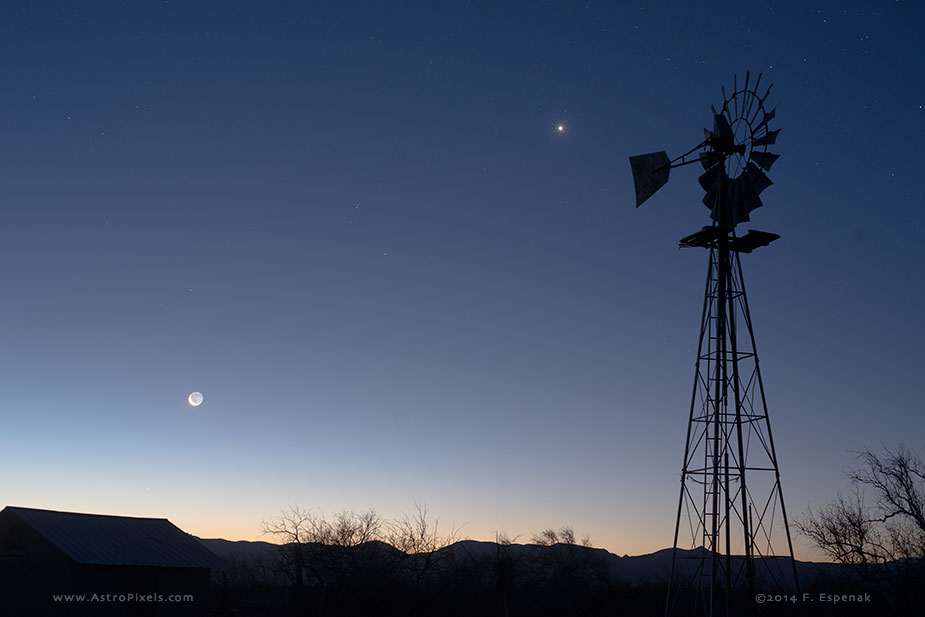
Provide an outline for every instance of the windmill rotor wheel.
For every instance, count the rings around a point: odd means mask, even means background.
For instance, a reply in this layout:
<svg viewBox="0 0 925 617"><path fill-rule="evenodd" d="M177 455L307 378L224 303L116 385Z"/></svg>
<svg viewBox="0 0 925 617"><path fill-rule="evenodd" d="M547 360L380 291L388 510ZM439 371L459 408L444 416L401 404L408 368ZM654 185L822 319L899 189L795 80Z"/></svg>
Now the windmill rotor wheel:
<svg viewBox="0 0 925 617"><path fill-rule="evenodd" d="M726 157L726 175L732 179L737 178L745 171L753 151L758 155L767 154L768 145L774 141L768 141L769 129L767 118L768 114L763 100L754 89L747 89L743 87L726 97L724 91L724 99L721 112L727 119L734 134L734 142L737 147L744 148ZM755 158L764 158L762 155Z"/></svg>
<svg viewBox="0 0 925 617"><path fill-rule="evenodd" d="M722 87L723 101L720 111L713 108L714 126L712 131L705 129L705 150L699 155L705 171L698 180L706 192L702 203L711 210L711 218L725 227L734 228L737 224L750 220L749 213L762 205L759 194L773 183L766 174L780 156L767 150L775 142L780 129L771 130L769 123L775 116L776 108L768 110L765 104L773 84L768 86L763 96L759 94L760 73L750 88L750 74L746 72L744 84L739 88L737 76L733 77L733 87L730 96Z"/></svg>

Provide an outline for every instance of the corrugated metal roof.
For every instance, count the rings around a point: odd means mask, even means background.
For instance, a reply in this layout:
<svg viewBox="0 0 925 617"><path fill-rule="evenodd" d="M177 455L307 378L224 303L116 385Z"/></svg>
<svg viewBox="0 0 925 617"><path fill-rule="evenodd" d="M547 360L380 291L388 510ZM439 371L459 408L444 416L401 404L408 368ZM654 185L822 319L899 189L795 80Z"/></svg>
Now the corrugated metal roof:
<svg viewBox="0 0 925 617"><path fill-rule="evenodd" d="M63 512L8 506L4 511L9 511L52 543L74 561L81 564L149 566L195 568L225 568L227 564L195 539L165 519L142 518Z"/></svg>

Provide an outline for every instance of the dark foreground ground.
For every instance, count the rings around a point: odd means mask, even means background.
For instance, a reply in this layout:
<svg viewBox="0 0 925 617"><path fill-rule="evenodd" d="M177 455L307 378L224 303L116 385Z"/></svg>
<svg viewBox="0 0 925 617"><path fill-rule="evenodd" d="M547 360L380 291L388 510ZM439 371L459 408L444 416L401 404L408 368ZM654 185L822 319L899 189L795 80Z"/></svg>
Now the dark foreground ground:
<svg viewBox="0 0 925 617"><path fill-rule="evenodd" d="M352 616L586 616L664 616L671 552L665 551L638 557L619 557L602 550L563 544L551 546L516 545L500 546L493 543L461 542L433 554L405 555L382 542L348 548L305 545L282 547L264 543L233 543L220 540L203 540L208 547L228 560L229 569L213 572L210 602L215 615L260 616L293 615L319 617ZM878 615L917 616L925 613L925 569L921 563L900 563L878 568L849 567L831 564L799 563L800 587L765 574L753 594L743 590L727 597L721 593L714 597L714 614L775 616L780 615ZM703 615L706 598L690 589L676 589L673 615ZM699 561L693 558L680 568L695 568Z"/></svg>

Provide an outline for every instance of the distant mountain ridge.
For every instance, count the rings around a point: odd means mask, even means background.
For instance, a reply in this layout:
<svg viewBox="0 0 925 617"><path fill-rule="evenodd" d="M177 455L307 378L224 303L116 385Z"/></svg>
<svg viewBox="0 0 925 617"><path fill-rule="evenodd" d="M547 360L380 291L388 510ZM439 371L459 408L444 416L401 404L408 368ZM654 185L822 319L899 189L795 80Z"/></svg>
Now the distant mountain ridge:
<svg viewBox="0 0 925 617"><path fill-rule="evenodd" d="M662 549L653 553L634 556L625 555L621 557L604 549L570 545L554 545L567 547L585 560L602 560L613 580L631 584L654 584L667 582L672 560L672 549ZM494 542L473 540L461 540L437 552L482 561L490 561L505 557L518 562L539 562L550 547L531 544L500 545ZM261 541L230 541L222 539L197 539L214 553L232 563L257 559L268 559L275 556L282 545ZM847 574L849 567L843 564L796 561L797 573L801 580L822 575L840 579L842 574ZM690 550L680 549L676 566L678 571L692 573L704 549ZM780 568L789 569L789 564L785 558L769 558ZM376 542L391 550L396 550L387 544Z"/></svg>

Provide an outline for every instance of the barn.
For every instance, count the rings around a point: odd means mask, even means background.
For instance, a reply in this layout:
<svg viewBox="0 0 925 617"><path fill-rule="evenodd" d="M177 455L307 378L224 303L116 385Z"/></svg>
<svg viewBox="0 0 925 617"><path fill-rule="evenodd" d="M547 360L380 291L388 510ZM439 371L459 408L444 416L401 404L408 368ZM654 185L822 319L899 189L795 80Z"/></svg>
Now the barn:
<svg viewBox="0 0 925 617"><path fill-rule="evenodd" d="M166 519L128 517L64 512L9 506L0 511L0 613L25 615L198 616L209 614L209 592L210 570L227 567L224 561Z"/></svg>

